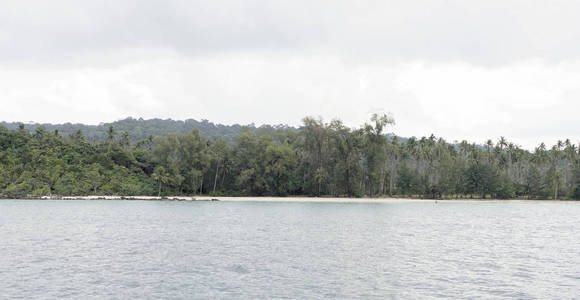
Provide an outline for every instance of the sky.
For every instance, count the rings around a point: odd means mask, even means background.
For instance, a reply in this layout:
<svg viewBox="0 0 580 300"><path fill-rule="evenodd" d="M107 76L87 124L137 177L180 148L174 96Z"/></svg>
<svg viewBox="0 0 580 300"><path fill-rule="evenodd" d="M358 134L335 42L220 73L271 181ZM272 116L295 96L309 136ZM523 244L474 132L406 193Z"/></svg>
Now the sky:
<svg viewBox="0 0 580 300"><path fill-rule="evenodd" d="M141 118L205 119L222 124L284 124L299 126L304 116L320 117L328 121L337 117L354 128L367 121L372 113L390 113L397 123L389 130L400 136L421 136L433 134L449 141L464 140L480 143L503 136L525 148L532 149L542 141L552 145L556 140L569 138L574 144L580 142L580 25L580 1L490 0L483 1L423 0L388 1L338 0L237 0L186 1L168 0L80 1L72 0L32 1L0 1L0 121L99 124L129 117Z"/></svg>

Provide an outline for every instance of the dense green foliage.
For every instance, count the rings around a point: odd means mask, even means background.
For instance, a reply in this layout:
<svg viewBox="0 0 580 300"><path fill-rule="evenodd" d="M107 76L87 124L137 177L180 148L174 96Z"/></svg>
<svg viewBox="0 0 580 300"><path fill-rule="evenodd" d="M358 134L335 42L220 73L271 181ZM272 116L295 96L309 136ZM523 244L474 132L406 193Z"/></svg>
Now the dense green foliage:
<svg viewBox="0 0 580 300"><path fill-rule="evenodd" d="M39 126L31 133L23 125L13 130L0 126L0 193L6 196L31 195L112 195L190 195L203 194L226 195L256 195L367 196L394 196L436 198L464 197L479 198L580 199L580 164L578 148L567 140L548 149L543 143L532 152L525 150L502 138L496 143L489 141L483 145L471 144L465 141L454 145L434 136L404 139L386 135L384 130L394 122L387 115L374 115L369 123L355 129L346 127L338 119L328 123L312 118L305 118L300 129L285 127L267 127L267 131L242 127L234 137L205 137L201 130L195 129L182 133L168 133L154 138L140 135L136 143L130 133L111 126L104 131L98 142L89 142L80 130L66 135Z"/></svg>
<svg viewBox="0 0 580 300"><path fill-rule="evenodd" d="M24 129L33 132L40 127L52 132L56 130L64 136L68 136L81 130L87 141L94 142L103 142L107 135L107 130L112 126L117 132L127 132L132 142L140 141L148 138L151 136L164 136L170 134L174 134L181 135L196 129L205 137L211 140L215 140L220 138L230 142L239 134L243 126L237 124L229 125L215 124L206 120L199 121L191 119L186 120L156 119L145 120L140 118L136 119L130 117L125 119L109 123L105 123L98 125L72 124L73 123L57 124L42 124L36 123L24 124ZM272 126L268 125L256 127L252 124L244 127L250 130L260 133L268 133L281 128L287 128L283 125ZM21 123L13 122L0 122L0 125L12 130L18 129Z"/></svg>

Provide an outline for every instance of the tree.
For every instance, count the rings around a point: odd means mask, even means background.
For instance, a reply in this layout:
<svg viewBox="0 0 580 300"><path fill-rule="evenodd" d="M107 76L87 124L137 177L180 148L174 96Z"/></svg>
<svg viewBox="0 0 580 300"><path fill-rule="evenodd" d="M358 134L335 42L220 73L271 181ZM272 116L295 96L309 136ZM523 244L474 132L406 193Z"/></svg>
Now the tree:
<svg viewBox="0 0 580 300"><path fill-rule="evenodd" d="M388 170L389 180L389 196L393 197L393 192L395 188L396 179L397 179L401 156L401 152L402 150L399 144L397 136L394 136L391 141L391 142L387 144L385 151L386 151L387 160L387 164L386 169Z"/></svg>
<svg viewBox="0 0 580 300"><path fill-rule="evenodd" d="M215 166L215 170L213 186L213 191L215 194L218 181L219 173L221 167L223 170L223 166L230 151L230 149L224 139L219 138L215 142L211 144L209 151L211 154L212 161Z"/></svg>
<svg viewBox="0 0 580 300"><path fill-rule="evenodd" d="M162 185L167 184L170 182L170 175L167 171L163 166L157 166L152 174L152 178L157 181L158 185L158 197L162 196L161 195Z"/></svg>
<svg viewBox="0 0 580 300"><path fill-rule="evenodd" d="M573 199L580 200L580 162L576 162L576 164L574 170L574 181L572 197Z"/></svg>
<svg viewBox="0 0 580 300"><path fill-rule="evenodd" d="M119 146L125 151L129 151L130 141L129 133L126 131L124 131L121 135L120 139L119 140Z"/></svg>
<svg viewBox="0 0 580 300"><path fill-rule="evenodd" d="M360 157L361 131L355 130L354 131L343 125L340 120L333 120L328 127L329 141L329 151L328 158L332 167L332 172L329 179L332 186L331 190L333 191L332 195L346 194L348 196L353 196L358 194L357 183L356 179L360 172ZM324 182L324 174L321 169L317 177L320 182Z"/></svg>
<svg viewBox="0 0 580 300"><path fill-rule="evenodd" d="M544 184L547 189L551 192L552 198L554 200L558 199L559 194L558 194L560 186L561 186L562 174L557 170L555 166L552 165L547 171L545 176L544 179Z"/></svg>
<svg viewBox="0 0 580 300"><path fill-rule="evenodd" d="M181 174L187 184L188 185L183 187L195 194L198 190L200 194L203 194L203 183L205 174L209 168L211 159L210 155L208 152L208 141L199 135L199 131L196 129L179 137L177 142L178 146L177 163L180 169Z"/></svg>
<svg viewBox="0 0 580 300"><path fill-rule="evenodd" d="M382 134L386 126L394 124L394 119L386 114L376 114L376 113L371 116L371 122L374 124L365 124L364 129L364 134L365 138L363 154L366 159L367 176L367 180L369 187L369 193L371 197L375 195L375 193L384 194L384 185L378 183L383 182L385 174L385 153L384 148L386 141L386 137ZM379 184L381 188L377 190Z"/></svg>
<svg viewBox="0 0 580 300"><path fill-rule="evenodd" d="M178 136L174 135L169 135L164 137L159 137L154 140L154 146L152 152L152 157L157 166L164 167L160 169L155 168L155 170L162 170L162 173L157 172L158 177L156 181L160 182L159 180L163 179L162 183L177 190L184 180L184 178L180 171L180 142Z"/></svg>
<svg viewBox="0 0 580 300"><path fill-rule="evenodd" d="M271 140L267 136L259 137L255 134L245 129L237 138L233 151L233 166L236 171L236 188L242 193L248 195L264 195L269 193L269 187L265 175L265 160L264 155L267 147Z"/></svg>
<svg viewBox="0 0 580 300"><path fill-rule="evenodd" d="M295 154L292 148L287 144L280 145L274 142L267 145L265 152L265 176L268 183L268 189L273 195L284 196L294 189L291 178L292 176L292 169L295 168L296 162Z"/></svg>
<svg viewBox="0 0 580 300"><path fill-rule="evenodd" d="M477 194L482 196L480 197L485 199L487 194L491 194L497 191L497 174L493 167L487 164L478 164L476 163L471 165L466 169L465 174L465 191L469 194Z"/></svg>
<svg viewBox="0 0 580 300"><path fill-rule="evenodd" d="M410 197L419 191L420 177L417 171L412 171L405 162L403 163L400 168L397 182L397 186L400 194L405 194Z"/></svg>
<svg viewBox="0 0 580 300"><path fill-rule="evenodd" d="M101 186L103 183L104 179L102 174L103 170L102 166L96 163L94 163L87 167L85 172L89 183L90 183L92 191L96 195L98 190Z"/></svg>
<svg viewBox="0 0 580 300"><path fill-rule="evenodd" d="M58 194L63 195L99 194L134 195L218 193L226 195L277 195L300 194L321 196L400 195L434 198L471 195L471 197L580 199L580 154L577 146L565 139L548 148L543 142L532 151L528 151L502 137L495 145L490 139L481 145L463 141L450 143L434 136L402 138L384 133L393 120L387 116L374 114L369 122L358 128L349 128L338 119L325 124L321 119L305 118L300 129L283 126L220 126L207 122L154 120L147 122L128 118L111 126L80 127L75 125L61 127L16 124L10 129L0 126L0 194L17 196ZM191 130L194 124L200 130Z"/></svg>
<svg viewBox="0 0 580 300"><path fill-rule="evenodd" d="M540 173L537 167L533 164L529 167L528 173L526 179L526 191L525 191L528 196L528 198L530 198L534 199L542 195L542 178Z"/></svg>
<svg viewBox="0 0 580 300"><path fill-rule="evenodd" d="M113 146L114 146L116 133L112 125L108 127L106 141L105 143L107 146L108 151L110 152Z"/></svg>
<svg viewBox="0 0 580 300"><path fill-rule="evenodd" d="M498 199L510 199L515 197L515 190L513 182L506 176L502 176L499 178L499 182L497 185L495 195Z"/></svg>
<svg viewBox="0 0 580 300"><path fill-rule="evenodd" d="M321 119L318 120L308 117L303 119L302 133L304 137L302 152L302 165L304 170L305 190L307 193L319 196L324 192L327 178L327 161L328 137L326 127Z"/></svg>

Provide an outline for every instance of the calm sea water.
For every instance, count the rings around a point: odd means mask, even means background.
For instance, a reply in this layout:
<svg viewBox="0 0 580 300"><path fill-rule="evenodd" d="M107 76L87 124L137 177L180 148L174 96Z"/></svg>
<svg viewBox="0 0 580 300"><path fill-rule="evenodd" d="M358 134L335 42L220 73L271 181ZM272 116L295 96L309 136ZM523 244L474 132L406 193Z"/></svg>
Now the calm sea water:
<svg viewBox="0 0 580 300"><path fill-rule="evenodd" d="M179 202L144 201L69 201L1 200L0 205L0 298L69 298L76 299L99 298L169 299L270 298L338 298L363 299L471 298L566 299L580 296L580 203L531 202L527 203L392 203L388 204Z"/></svg>

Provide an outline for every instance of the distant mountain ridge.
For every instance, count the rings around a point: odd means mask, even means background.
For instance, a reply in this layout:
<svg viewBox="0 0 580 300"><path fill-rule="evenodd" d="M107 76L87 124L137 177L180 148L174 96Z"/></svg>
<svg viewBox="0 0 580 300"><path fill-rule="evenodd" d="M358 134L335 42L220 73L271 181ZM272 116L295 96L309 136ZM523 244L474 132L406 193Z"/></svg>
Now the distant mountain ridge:
<svg viewBox="0 0 580 300"><path fill-rule="evenodd" d="M68 136L80 130L87 139L91 142L97 142L104 141L107 135L108 128L112 126L117 133L128 132L133 143L134 142L146 139L150 136L164 136L170 134L183 134L197 128L202 136L214 140L220 137L227 141L232 141L244 127L256 132L267 132L279 129L284 129L299 130L296 128L285 125L264 125L257 127L254 124L244 125L237 124L229 125L218 124L205 120L198 121L194 119L181 120L163 119L146 119L129 117L124 119L108 123L102 123L98 125L89 125L77 123L66 123L60 124L42 123L0 122L0 125L12 130L16 129L22 124L26 130L33 131L42 126L49 131L57 130L61 135Z"/></svg>

